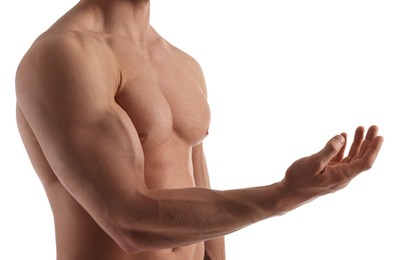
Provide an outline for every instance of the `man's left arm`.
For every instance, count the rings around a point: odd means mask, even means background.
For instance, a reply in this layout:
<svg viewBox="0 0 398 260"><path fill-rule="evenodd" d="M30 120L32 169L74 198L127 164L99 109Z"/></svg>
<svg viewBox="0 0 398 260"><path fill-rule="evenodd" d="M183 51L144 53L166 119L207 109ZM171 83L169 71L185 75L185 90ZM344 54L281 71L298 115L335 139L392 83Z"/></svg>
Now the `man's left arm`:
<svg viewBox="0 0 398 260"><path fill-rule="evenodd" d="M205 188L211 188L210 184L204 152L202 143L193 148L192 153L192 159L194 176L196 187ZM204 260L225 260L225 249L224 236L219 238L205 241L205 255Z"/></svg>

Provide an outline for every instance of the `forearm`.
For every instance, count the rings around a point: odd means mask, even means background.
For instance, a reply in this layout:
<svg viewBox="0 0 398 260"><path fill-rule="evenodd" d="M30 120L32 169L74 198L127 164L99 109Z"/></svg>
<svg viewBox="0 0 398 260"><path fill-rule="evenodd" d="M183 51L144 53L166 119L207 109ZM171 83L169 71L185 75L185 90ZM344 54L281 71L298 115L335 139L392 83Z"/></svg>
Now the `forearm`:
<svg viewBox="0 0 398 260"><path fill-rule="evenodd" d="M216 238L227 234L264 219L284 213L294 207L286 203L289 199L277 183L268 186L234 190L220 191L199 188L156 190L150 190L140 200L139 205L135 204L123 222L129 233L129 237L136 240L135 243L149 246L144 250L150 250L180 246Z"/></svg>

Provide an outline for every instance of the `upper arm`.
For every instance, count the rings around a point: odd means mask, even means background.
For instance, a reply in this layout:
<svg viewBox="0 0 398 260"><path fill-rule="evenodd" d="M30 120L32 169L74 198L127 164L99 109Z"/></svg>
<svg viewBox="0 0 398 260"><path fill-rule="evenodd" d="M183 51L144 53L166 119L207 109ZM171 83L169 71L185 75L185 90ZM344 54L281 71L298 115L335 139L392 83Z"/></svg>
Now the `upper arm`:
<svg viewBox="0 0 398 260"><path fill-rule="evenodd" d="M100 59L104 55L108 55L100 50L86 48L86 43L67 38L63 39L51 38L33 46L21 62L17 72L16 83L17 105L22 112L33 132L51 168L61 182L70 193L90 214L103 229L109 233L115 232L113 219L120 211L123 204L123 199L131 196L134 192L138 193L144 188L143 169L143 152L135 129L130 119L120 106L115 102L114 95L118 82L117 73L104 66Z"/></svg>

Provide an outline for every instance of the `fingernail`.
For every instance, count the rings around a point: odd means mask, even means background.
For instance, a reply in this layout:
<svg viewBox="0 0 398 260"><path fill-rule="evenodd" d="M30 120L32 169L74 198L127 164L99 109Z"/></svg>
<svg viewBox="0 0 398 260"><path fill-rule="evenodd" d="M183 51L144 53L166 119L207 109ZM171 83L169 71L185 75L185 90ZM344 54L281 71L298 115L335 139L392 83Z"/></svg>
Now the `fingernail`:
<svg viewBox="0 0 398 260"><path fill-rule="evenodd" d="M341 135L337 135L336 138L338 142L339 145L343 145L345 142L345 138Z"/></svg>

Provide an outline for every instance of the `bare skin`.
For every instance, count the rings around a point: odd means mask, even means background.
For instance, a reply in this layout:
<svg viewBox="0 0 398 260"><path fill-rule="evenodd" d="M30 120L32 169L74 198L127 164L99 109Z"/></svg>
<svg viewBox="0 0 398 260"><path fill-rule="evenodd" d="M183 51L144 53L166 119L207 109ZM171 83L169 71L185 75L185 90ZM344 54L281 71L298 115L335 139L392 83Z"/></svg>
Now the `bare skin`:
<svg viewBox="0 0 398 260"><path fill-rule="evenodd" d="M57 248L57 259L137 260L178 259L191 260L208 259L225 260L223 236L269 217L283 214L318 197L343 188L358 174L371 168L383 142L376 126L370 127L366 135L364 127L358 127L348 156L344 158L346 134L338 135L329 140L324 149L314 155L298 160L289 167L283 180L267 186L221 191L211 190L202 145L210 124L210 112L206 98L206 87L200 67L193 58L169 44L149 24L149 0L84 0L66 14L36 40L21 62L16 76L17 118L20 133L34 168L43 183L54 214Z"/></svg>

